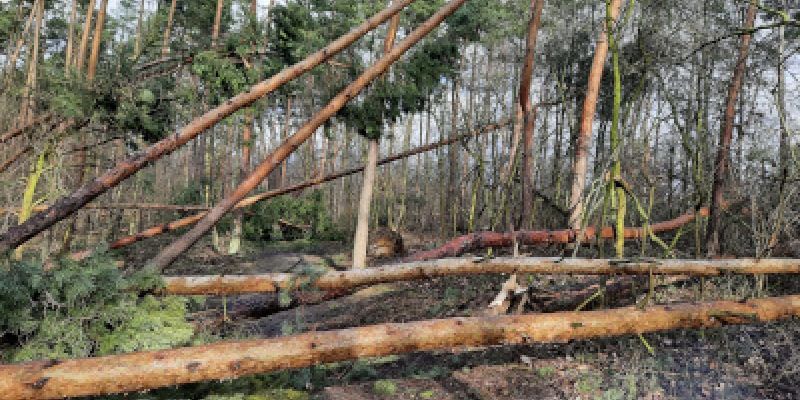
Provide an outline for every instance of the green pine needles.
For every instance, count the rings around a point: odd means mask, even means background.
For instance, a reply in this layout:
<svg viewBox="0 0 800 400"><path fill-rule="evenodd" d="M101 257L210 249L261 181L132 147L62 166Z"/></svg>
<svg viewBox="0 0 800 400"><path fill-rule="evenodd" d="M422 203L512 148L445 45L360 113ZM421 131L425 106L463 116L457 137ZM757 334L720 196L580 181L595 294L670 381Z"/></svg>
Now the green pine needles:
<svg viewBox="0 0 800 400"><path fill-rule="evenodd" d="M5 262L0 267L0 354L3 362L18 362L37 359L58 359L167 348L187 344L194 335L193 327L186 321L187 299L179 297L156 298L150 295L139 296L160 286L161 279L151 272L141 272L126 276L116 267L109 255L101 254L80 262L64 261L47 271L39 261Z"/></svg>

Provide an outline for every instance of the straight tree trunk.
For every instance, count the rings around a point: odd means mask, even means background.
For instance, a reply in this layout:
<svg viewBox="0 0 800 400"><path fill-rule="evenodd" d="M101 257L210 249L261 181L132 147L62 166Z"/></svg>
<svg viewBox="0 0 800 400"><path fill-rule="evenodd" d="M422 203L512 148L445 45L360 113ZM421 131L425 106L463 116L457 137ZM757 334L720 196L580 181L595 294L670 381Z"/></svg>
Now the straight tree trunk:
<svg viewBox="0 0 800 400"><path fill-rule="evenodd" d="M108 4L108 0L101 0L101 2L95 26L93 43L87 71L87 79L89 82L93 82L96 72L102 40L104 23Z"/></svg>
<svg viewBox="0 0 800 400"><path fill-rule="evenodd" d="M507 257L478 260L471 258L451 258L393 264L360 270L334 271L311 277L302 274L284 273L273 273L250 275L220 275L164 277L165 288L159 290L158 294L187 296L196 295L232 295L313 289L325 291L353 290L360 287L387 283L404 282L454 276L510 274L565 275L617 275L703 276L707 277L733 275L784 274L800 275L800 260L792 259L668 260L648 261L622 261L618 259L597 259L518 257Z"/></svg>
<svg viewBox="0 0 800 400"><path fill-rule="evenodd" d="M72 0L71 7L70 16L68 26L68 32L67 43L65 51L65 75L68 75L70 70L73 59L73 52L75 31L75 26L77 19L77 6L78 0Z"/></svg>
<svg viewBox="0 0 800 400"><path fill-rule="evenodd" d="M519 105L524 114L523 121L516 121L520 126L524 125L522 189L522 220L521 229L530 229L533 223L532 218L534 179L534 163L535 155L533 154L534 136L533 132L536 115L531 113L530 96L531 80L535 65L535 52L539 29L541 22L541 15L545 0L531 0L531 17L528 27L525 61L521 75L519 94Z"/></svg>
<svg viewBox="0 0 800 400"><path fill-rule="evenodd" d="M152 162L182 146L204 131L238 110L249 105L293 79L332 57L374 28L394 15L415 0L397 0L400 1L383 10L335 41L296 64L285 69L272 77L253 86L248 92L237 95L192 121L180 131L165 138L134 156L125 160L92 181L54 203L50 211L36 215L23 224L13 227L0 237L0 253L10 250L73 213L92 200L129 177Z"/></svg>
<svg viewBox="0 0 800 400"><path fill-rule="evenodd" d="M89 41L89 38L91 31L92 22L95 5L95 0L89 0L86 12L81 40L76 62L76 68L78 72L82 72L85 61L86 53Z"/></svg>
<svg viewBox="0 0 800 400"><path fill-rule="evenodd" d="M569 222L572 229L580 229L584 218L583 193L587 175L589 146L591 139L592 129L603 72L608 51L608 41L606 29L603 29L597 42L588 80L588 84L582 110L578 135L576 138L572 168L572 181L569 202L570 217ZM610 0L609 11L612 21L616 21L621 4L621 0Z"/></svg>
<svg viewBox="0 0 800 400"><path fill-rule="evenodd" d="M731 81L729 85L716 159L714 166L714 179L712 189L712 202L710 208L709 224L707 234L707 252L709 256L714 256L720 253L720 232L724 202L724 193L727 188L727 183L730 173L730 152L737 101L744 77L751 38L749 33L740 35L740 45L736 63ZM757 6L756 1L751 1L747 9L744 28L746 32L753 27Z"/></svg>
<svg viewBox="0 0 800 400"><path fill-rule="evenodd" d="M471 317L384 324L330 331L314 332L268 339L226 342L177 349L143 352L120 355L60 361L37 361L13 365L0 366L0 399L50 399L129 392L201 381L226 379L292 368L299 368L339 361L420 351L444 350L458 348L531 343L555 343L574 340L655 332L681 328L718 327L725 324L744 324L782 319L800 315L800 295L750 300L746 302L720 301L707 303L658 306L645 309L630 307L608 310L503 316Z"/></svg>
<svg viewBox="0 0 800 400"><path fill-rule="evenodd" d="M366 268L366 257L368 242L369 222L370 210L373 194L378 157L379 145L378 139L369 139L367 156L358 211L356 228L354 236L353 262L352 269L361 269ZM399 25L400 15L396 14L390 21L384 43L384 56L389 54L394 44L395 38Z"/></svg>
<svg viewBox="0 0 800 400"><path fill-rule="evenodd" d="M226 0L217 0L216 10L215 17L212 29L211 46L212 48L216 48L219 37L221 21L224 2Z"/></svg>
<svg viewBox="0 0 800 400"><path fill-rule="evenodd" d="M174 20L174 15L176 7L176 0L172 0L170 6L168 13L167 24L165 28L163 37L161 53L164 57L168 55L170 51L170 42L171 32Z"/></svg>
<svg viewBox="0 0 800 400"><path fill-rule="evenodd" d="M385 55L336 96L295 134L289 138L262 162L248 178L229 196L223 200L208 213L193 229L161 251L150 263L157 269L163 270L207 232L231 209L262 181L276 166L293 152L314 133L316 129L338 112L347 102L359 93L372 81L380 76L398 59L410 48L434 29L447 17L456 11L467 0L452 0L407 36L404 40ZM398 0L390 8L403 3Z"/></svg>
<svg viewBox="0 0 800 400"><path fill-rule="evenodd" d="M284 127L282 136L282 140L288 138L291 131L291 122L293 106L292 103L292 96L288 95L286 100L285 117ZM279 187L281 188L286 187L288 183L287 179L288 165L288 159L282 162L281 165L280 182Z"/></svg>
<svg viewBox="0 0 800 400"><path fill-rule="evenodd" d="M132 59L137 60L141 53L141 45L143 34L144 1L145 0L140 0L139 7L137 22L136 36L134 43L134 49Z"/></svg>

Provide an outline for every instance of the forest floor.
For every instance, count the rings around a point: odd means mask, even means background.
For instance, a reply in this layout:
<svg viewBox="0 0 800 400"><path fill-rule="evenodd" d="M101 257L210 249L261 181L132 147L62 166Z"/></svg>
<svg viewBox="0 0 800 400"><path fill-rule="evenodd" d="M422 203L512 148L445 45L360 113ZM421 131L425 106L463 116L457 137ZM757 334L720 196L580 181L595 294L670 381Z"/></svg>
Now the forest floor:
<svg viewBox="0 0 800 400"><path fill-rule="evenodd" d="M171 395L192 393L191 398L218 398L219 393L242 393L242 399L482 399L800 399L800 320L699 330L686 330L558 344L511 346L419 353L338 363L237 381L222 388L213 384L185 385ZM198 298L193 311L205 321L199 326L216 339L271 337L313 330L326 330L381 323L484 314L505 279L502 275L435 279L374 286L322 302L311 294L313 304L286 306L287 300L274 295L249 295L226 299L227 321L223 321L220 299ZM253 273L296 271L307 267L344 269L349 265L348 248L338 243L315 243L301 241L250 248L243 256L219 256L202 244L166 272L170 275ZM526 280L546 300L551 294L566 293L604 282L606 278L588 277L536 276ZM754 278L726 277L705 280L702 296L708 299L740 299L753 294ZM701 297L699 278L658 286L653 300L658 303L696 301ZM596 300L586 308L628 306L643 298L647 281L638 281L641 292ZM770 277L766 291L768 295L800 293L800 282L790 277ZM535 256L551 256L557 249L524 249ZM526 307L528 312L544 311L540 301ZM127 254L146 256L145 247Z"/></svg>

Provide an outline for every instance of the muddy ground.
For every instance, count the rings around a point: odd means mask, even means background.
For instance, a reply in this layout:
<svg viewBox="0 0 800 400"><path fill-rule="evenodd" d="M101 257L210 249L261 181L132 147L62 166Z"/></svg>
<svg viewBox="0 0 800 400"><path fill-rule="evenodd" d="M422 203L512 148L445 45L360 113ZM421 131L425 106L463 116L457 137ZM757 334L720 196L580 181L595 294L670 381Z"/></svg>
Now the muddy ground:
<svg viewBox="0 0 800 400"><path fill-rule="evenodd" d="M492 347L451 352L426 352L340 363L243 379L231 383L187 385L160 393L169 398L201 398L286 399L546 399L800 399L800 319L760 325L701 330L689 330L558 344ZM325 330L380 323L483 314L505 279L501 276L461 277L374 286L322 302L319 294L296 295L291 299L274 295L252 295L226 298L227 321L223 319L221 299L196 299L193 311L203 332L211 340L253 337L271 337L311 330ZM274 244L250 248L244 256L220 256L203 243L166 272L173 275L186 274L283 272L314 268L341 269L349 266L348 247L338 243L313 243L300 241ZM728 277L705 280L702 292L699 278L659 286L654 301L660 303L714 299L740 299L754 294L754 278ZM545 311L547 300L553 293L566 293L605 282L607 278L585 277L538 276L527 279L537 300L527 306L529 312ZM587 308L629 305L642 300L647 282L639 280L635 292L597 298ZM800 282L794 277L770 277L765 290L768 295L800 293ZM147 256L148 248L143 246L123 255L133 264ZM522 249L536 256L550 256L561 252L555 248Z"/></svg>

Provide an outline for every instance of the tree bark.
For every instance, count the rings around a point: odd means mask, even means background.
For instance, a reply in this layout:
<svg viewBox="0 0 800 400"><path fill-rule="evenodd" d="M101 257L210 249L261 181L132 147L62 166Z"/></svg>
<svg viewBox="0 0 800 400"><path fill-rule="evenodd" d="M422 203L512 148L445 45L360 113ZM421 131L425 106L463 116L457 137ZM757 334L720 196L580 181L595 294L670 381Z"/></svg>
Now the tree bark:
<svg viewBox="0 0 800 400"><path fill-rule="evenodd" d="M578 231L581 227L584 216L583 192L587 175L589 146L591 139L592 129L603 72L608 51L608 39L606 29L604 28L597 42L588 80L588 84L585 96L578 135L575 142L574 157L572 167L572 180L569 203L570 214L569 227ZM611 0L609 11L612 21L616 21L622 0Z"/></svg>
<svg viewBox="0 0 800 400"><path fill-rule="evenodd" d="M200 381L226 379L292 368L298 368L339 361L420 351L443 350L456 348L531 343L558 343L574 340L655 332L681 328L711 328L729 324L741 324L771 321L800 315L800 296L781 297L750 300L744 303L725 301L652 307L644 310L634 307L598 311L443 319L404 323L383 324L322 332L313 332L268 339L227 342L169 350L144 352L121 355L60 361L38 361L0 367L0 399L50 399L129 392Z"/></svg>
<svg viewBox="0 0 800 400"><path fill-rule="evenodd" d="M104 23L108 2L107 0L102 0L99 9L95 26L93 43L87 70L87 79L90 83L94 80L99 57L100 47L102 40Z"/></svg>
<svg viewBox="0 0 800 400"><path fill-rule="evenodd" d="M330 101L327 105L292 136L282 144L259 165L251 175L240 184L232 194L224 199L216 206L193 228L183 236L161 251L150 263L157 269L163 269L191 246L210 229L231 209L261 182L270 172L313 134L316 129L338 112L344 105L372 81L382 74L411 47L424 37L444 20L448 16L457 10L467 0L452 0L443 7L411 33L389 53L385 55ZM392 7L403 3L398 0Z"/></svg>
<svg viewBox="0 0 800 400"><path fill-rule="evenodd" d="M81 40L76 62L76 68L78 72L82 72L85 61L86 53L88 45L95 4L95 0L89 0L86 12Z"/></svg>
<svg viewBox="0 0 800 400"><path fill-rule="evenodd" d="M530 95L531 81L535 65L535 52L539 29L541 22L541 15L545 0L531 0L531 17L528 27L525 61L521 75L519 94L519 105L525 116L523 120L516 123L524 126L522 189L522 222L520 229L530 229L533 223L532 218L534 179L534 162L533 146L534 140L533 131L536 118L536 114L531 112Z"/></svg>
<svg viewBox="0 0 800 400"><path fill-rule="evenodd" d="M707 252L709 256L717 255L720 250L720 226L722 222L722 213L724 206L724 193L727 187L727 181L729 177L730 161L730 151L737 99L743 82L751 38L749 32L740 36L740 45L737 60L729 87L727 97L714 170L714 179L712 189L712 202L710 208L710 215L707 236ZM750 1L745 19L745 33L753 28L757 6L756 2Z"/></svg>
<svg viewBox="0 0 800 400"><path fill-rule="evenodd" d="M214 22L212 28L211 47L214 48L216 47L219 36L224 0L217 0L215 16Z"/></svg>
<svg viewBox="0 0 800 400"><path fill-rule="evenodd" d="M327 60L391 17L414 0L401 0L380 12L329 45L298 63L285 69L273 77L253 86L248 92L235 96L214 109L195 119L177 133L169 136L139 153L123 161L85 185L54 203L49 212L36 215L25 223L14 227L0 237L0 254L5 252L28 240L37 234L70 215L101 194L112 188L152 162L173 151L239 109L247 106L291 80Z"/></svg>
<svg viewBox="0 0 800 400"><path fill-rule="evenodd" d="M77 6L78 0L72 0L71 5L70 17L68 25L68 34L67 43L65 51L65 75L68 76L72 61L73 57L74 39L75 34L74 30L77 19Z"/></svg>
<svg viewBox="0 0 800 400"><path fill-rule="evenodd" d="M595 226L581 229L566 229L550 231L543 230L537 231L520 231L507 233L489 232L479 232L458 237L436 249L415 253L405 259L409 261L417 261L456 256L472 251L489 247L507 247L512 245L516 235L516 241L521 245L554 244L564 244L576 242L585 243L592 243L598 236ZM693 221L697 215L708 216L708 208L702 208L697 212L691 212L680 216L674 219L651 224L646 228L624 228L624 238L628 240L645 238L652 234L675 230ZM605 239L610 239L614 237L614 228L608 226L602 228L599 233L599 237Z"/></svg>
<svg viewBox="0 0 800 400"><path fill-rule="evenodd" d="M172 0L168 13L167 24L165 28L164 33L161 52L162 56L167 56L170 51L170 39L172 27L174 20L174 15L176 7L176 0Z"/></svg>
<svg viewBox="0 0 800 400"><path fill-rule="evenodd" d="M710 260L677 260L671 259L638 261L634 260L518 257L479 259L472 258L452 258L387 265L368 269L329 272L313 277L301 274L279 273L248 275L221 275L164 277L165 285L158 293L164 295L227 295L251 293L260 293L313 288L328 291L351 290L362 286L454 276L502 274L587 275L656 275L717 276L729 274L747 275L768 274L800 274L800 259L732 259Z"/></svg>

